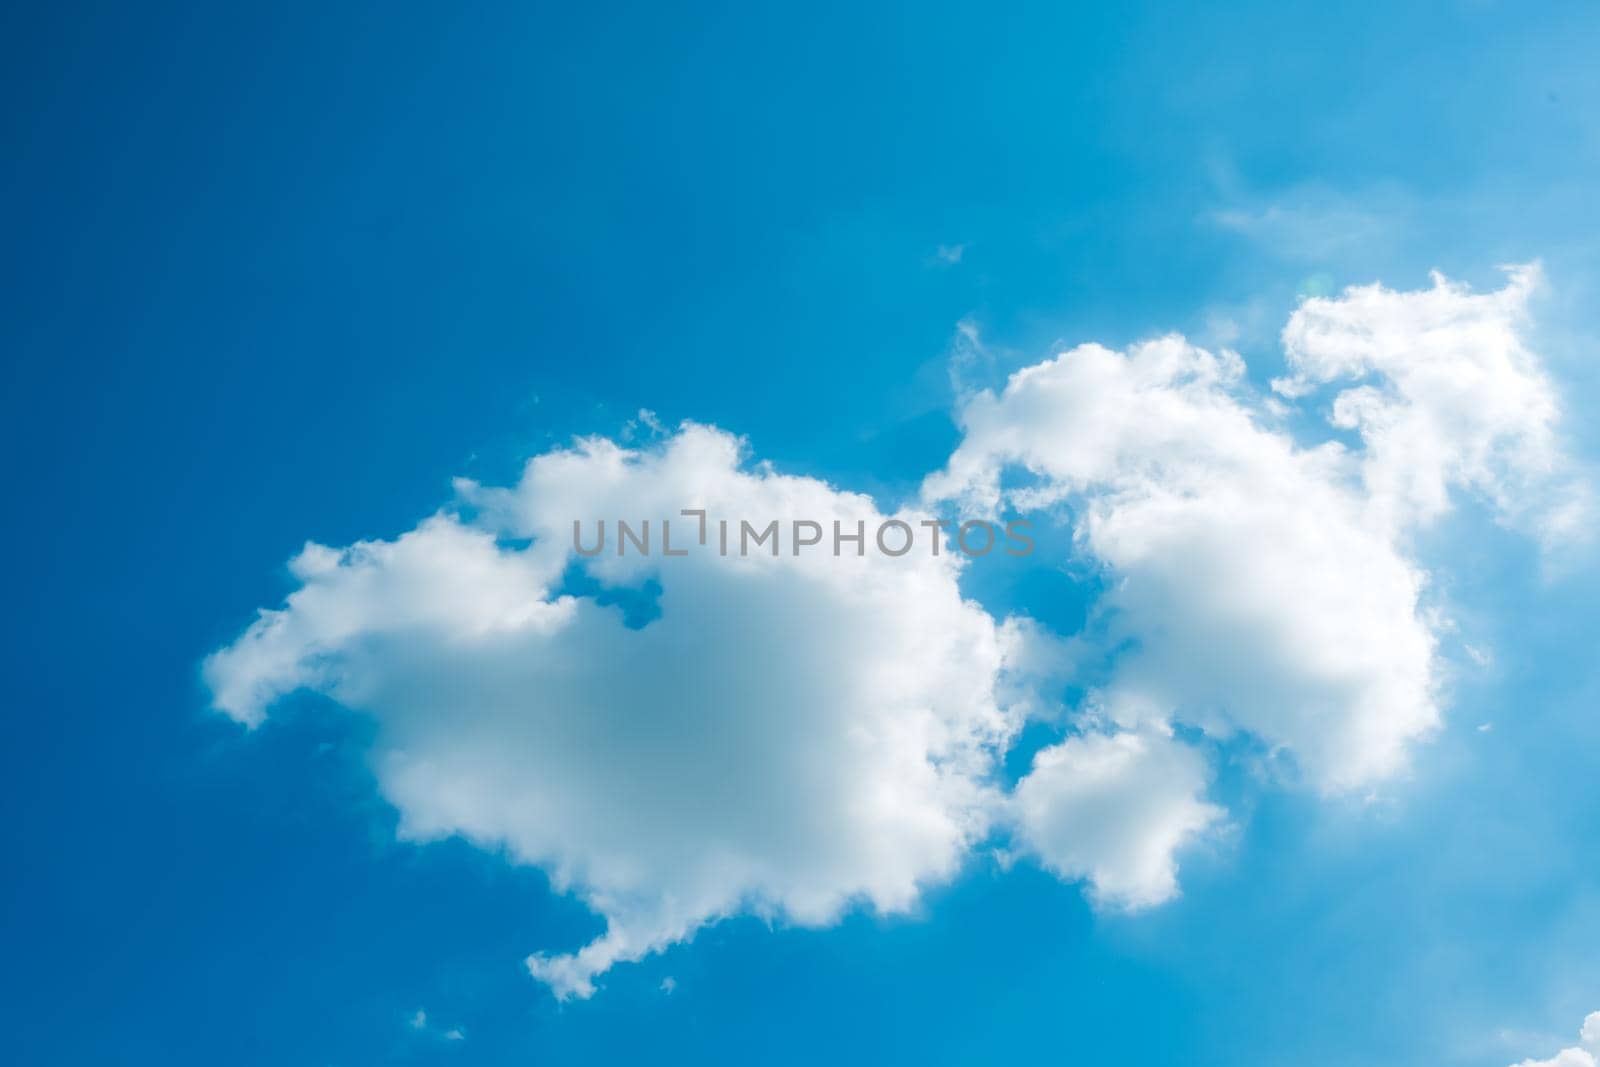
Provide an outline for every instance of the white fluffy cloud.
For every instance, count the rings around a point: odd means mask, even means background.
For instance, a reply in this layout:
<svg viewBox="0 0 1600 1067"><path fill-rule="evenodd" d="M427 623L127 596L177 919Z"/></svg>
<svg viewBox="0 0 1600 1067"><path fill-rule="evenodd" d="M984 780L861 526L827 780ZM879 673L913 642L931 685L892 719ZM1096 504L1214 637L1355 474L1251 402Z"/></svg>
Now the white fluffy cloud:
<svg viewBox="0 0 1600 1067"><path fill-rule="evenodd" d="M1600 1049L1600 1011L1590 1014L1585 1020L1580 1033L1580 1047L1565 1048L1549 1059L1539 1060L1525 1059L1512 1067L1596 1067Z"/></svg>
<svg viewBox="0 0 1600 1067"><path fill-rule="evenodd" d="M534 459L514 490L461 489L483 512L475 522L439 514L394 541L361 543L341 552L310 545L292 565L301 587L205 665L219 707L243 723L259 723L275 696L304 686L376 720L375 772L382 792L402 814L401 835L417 841L457 834L548 870L556 886L575 891L607 922L603 936L571 955L534 955L528 966L560 995L589 995L595 975L688 936L703 923L746 909L804 924L828 923L854 900L891 912L911 906L922 886L950 878L988 824L995 797L986 779L1011 725L994 700L1002 638L988 614L961 598L952 556L804 555L597 557L588 571L609 583L660 582L659 619L630 629L618 609L554 592L571 553L573 520L676 516L682 507L704 507L714 516L880 518L870 501L810 480L742 470L734 437L690 426L658 447L637 453L600 440ZM673 530L679 546L692 541L691 521ZM497 534L534 540L525 549L499 542Z"/></svg>
<svg viewBox="0 0 1600 1067"><path fill-rule="evenodd" d="M1109 669L1083 709L1091 729L1127 731L1111 738L1076 740L1043 753L1016 791L1023 840L1047 866L1067 874L1094 872L1097 893L1117 884L1125 902L1161 900L1173 892L1172 851L1210 823L1199 756L1164 736L1176 721L1220 738L1241 732L1290 757L1307 779L1328 792L1367 787L1404 770L1409 747L1440 722L1435 615L1426 602L1428 575L1408 554L1409 532L1445 511L1453 489L1482 493L1508 520L1531 516L1547 538L1569 533L1584 499L1557 444L1555 390L1522 339L1527 296L1538 280L1536 268L1520 268L1501 291L1479 296L1437 277L1433 289L1402 294L1373 286L1303 303L1283 333L1293 375L1274 384L1291 401L1329 382L1360 379L1330 404L1334 428L1360 430L1362 448L1351 451L1334 439L1306 448L1284 428L1288 408L1251 390L1238 355L1203 350L1174 335L1117 352L1087 344L1014 374L1001 392L973 395L959 413L964 437L945 469L926 479L926 501L959 500L969 511L1056 509L1071 516L1078 552L1103 571L1108 587L1098 607L1100 652ZM1077 809L1106 796L1135 820L1115 841L1088 833Z"/></svg>
<svg viewBox="0 0 1600 1067"><path fill-rule="evenodd" d="M1292 375L1274 382L1274 390L1292 398L1332 382L1361 382L1340 391L1332 401L1332 424L1359 432L1363 442L1362 470L1373 516L1399 529L1430 521L1449 508L1451 488L1463 487L1484 495L1508 521L1524 521L1549 539L1575 534L1586 510L1587 496L1571 472L1557 440L1557 391L1524 341L1528 299L1542 282L1538 266L1511 268L1506 287L1479 295L1436 274L1432 289L1400 293L1375 284L1351 289L1337 299L1309 299L1295 312L1282 336Z"/></svg>
<svg viewBox="0 0 1600 1067"><path fill-rule="evenodd" d="M1201 752L1160 733L1126 733L1077 735L1037 753L1031 772L1016 787L1013 803L1020 845L1041 857L1046 867L1063 878L1088 881L1096 901L1129 910L1151 906L1172 898L1178 891L1176 852L1186 842L1221 819L1222 809L1197 799L1207 786L1208 770Z"/></svg>
<svg viewBox="0 0 1600 1067"><path fill-rule="evenodd" d="M1350 459L1337 445L1307 450L1265 423L1239 387L1242 368L1235 356L1212 354L1171 336L1136 346L1125 354L1089 344L1017 373L1000 394L979 393L961 413L965 436L945 471L927 480L929 499L959 498L972 508L1064 506L1073 510L1080 549L1114 578L1100 609L1107 622L1106 647L1130 644L1093 700L1108 720L1135 730L1180 718L1220 735L1242 729L1293 753L1314 781L1331 788L1368 784L1401 767L1406 745L1436 725L1432 634L1419 606L1424 577L1368 515L1363 497L1347 482ZM1014 465L1032 474L1030 482L1002 493L1001 474Z"/></svg>
<svg viewBox="0 0 1600 1067"><path fill-rule="evenodd" d="M1595 1067L1596 1059L1592 1053L1582 1048L1572 1047L1560 1051L1554 1056L1548 1059L1540 1060L1527 1059L1519 1062L1515 1067Z"/></svg>
<svg viewBox="0 0 1600 1067"><path fill-rule="evenodd" d="M290 566L299 588L204 665L217 708L254 727L291 691L318 691L376 723L372 769L411 841L457 835L542 869L604 920L604 933L574 952L530 956L529 970L561 996L589 996L597 976L738 912L822 925L853 904L904 911L995 832L1063 878L1086 881L1097 903L1133 910L1178 893L1178 855L1226 817L1206 796L1213 769L1186 725L1218 739L1243 734L1288 757L1321 790L1365 789L1404 769L1409 748L1440 722L1436 636L1425 570L1409 555L1409 531L1439 515L1456 489L1482 493L1506 519L1558 537L1582 502L1557 443L1555 394L1519 332L1531 271L1496 293L1478 297L1442 281L1420 294L1363 288L1302 305L1284 333L1292 374L1276 387L1291 404L1331 382L1355 382L1330 401L1334 427L1359 431L1361 447L1301 444L1285 429L1284 402L1251 391L1240 358L1167 337L1118 352L1088 344L1015 374L1002 392L972 396L960 412L964 438L944 469L926 479L924 501L1064 511L1076 532L1076 552L1103 571L1106 592L1084 634L1053 635L1027 619L998 620L961 596L959 556L830 553L661 556L661 518L672 518L677 546L696 539L684 507L751 521L806 519L875 528L884 517L870 498L744 463L737 438L693 424L632 450L599 438L534 458L510 489L458 483L458 505L392 540L305 549ZM575 557L571 523L651 519L656 553ZM1063 730L1009 793L995 772L1026 716ZM611 589L658 588L657 615L641 626L568 580L575 570ZM1066 710L1046 692L1071 682L1091 688L1082 705Z"/></svg>

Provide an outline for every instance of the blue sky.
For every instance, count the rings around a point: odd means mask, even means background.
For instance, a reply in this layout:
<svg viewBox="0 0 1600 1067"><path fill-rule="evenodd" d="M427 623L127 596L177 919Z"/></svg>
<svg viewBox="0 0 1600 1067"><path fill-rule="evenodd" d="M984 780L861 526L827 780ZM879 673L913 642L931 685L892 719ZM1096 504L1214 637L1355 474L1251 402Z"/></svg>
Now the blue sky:
<svg viewBox="0 0 1600 1067"><path fill-rule="evenodd" d="M17 1063L984 1062L1500 1066L1557 1053L1600 1004L1600 731L1593 548L1547 551L1473 492L1404 543L1454 620L1440 637L1441 723L1381 787L1328 797L1311 784L1262 785L1258 764L1219 742L1209 793L1228 825L1182 852L1180 896L1134 915L1096 906L1079 882L979 846L898 915L859 906L813 926L740 914L607 974L596 996L559 1001L522 966L529 952L570 952L597 935L600 920L538 868L454 836L422 845L398 839L395 800L373 782L386 724L301 693L250 732L213 709L198 665L298 587L283 565L305 545L396 538L452 499L452 477L511 486L526 460L588 433L618 438L641 408L743 434L753 457L899 507L963 444L961 389L1003 386L1007 374L1088 340L1119 348L1172 331L1241 353L1259 392L1287 369L1278 334L1301 299L1369 283L1421 291L1431 268L1488 293L1505 263L1543 263L1526 334L1563 406L1562 451L1581 472L1596 454L1600 137L1600 15L1591 4L1326 5L964 8L538 8L63 6L0 15L3 400L0 424L12 512L0 535L15 568L4 650L2 1041ZM995 618L1025 613L1065 635L1081 627L1099 590L1082 568L974 566L961 584ZM1015 776L1060 725L1034 726L1008 767Z"/></svg>

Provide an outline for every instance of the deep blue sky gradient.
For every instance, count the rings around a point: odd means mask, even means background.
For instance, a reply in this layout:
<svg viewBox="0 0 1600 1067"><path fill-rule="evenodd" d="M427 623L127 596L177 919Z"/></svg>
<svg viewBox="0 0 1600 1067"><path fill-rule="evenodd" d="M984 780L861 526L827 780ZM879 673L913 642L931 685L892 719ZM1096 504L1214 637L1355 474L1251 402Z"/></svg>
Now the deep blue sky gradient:
<svg viewBox="0 0 1600 1067"><path fill-rule="evenodd" d="M909 920L855 916L833 931L770 930L747 918L608 977L595 1000L560 1006L521 969L523 954L583 943L596 921L529 872L460 843L401 846L362 766L362 727L310 698L252 737L206 710L195 666L289 588L281 564L303 544L395 535L444 502L452 475L505 480L525 456L583 432L615 433L641 407L746 433L757 456L895 501L955 442L946 369L959 321L979 326L997 374L1081 339L1118 344L1174 328L1208 341L1227 317L1260 378L1275 369L1274 335L1299 293L1377 279L1414 288L1432 267L1490 286L1498 263L1544 257L1552 289L1539 307L1544 353L1567 395L1579 451L1593 457L1600 252L1600 10L1591 3L1230 6L662 5L11 5L0 17L0 457L10 504L0 540L13 571L0 649L0 1060L18 1063L998 1063L1496 1066L1541 1052L1600 1004L1600 732L1593 566L1547 575L1531 548L1467 508L1436 536L1452 598L1497 659L1454 678L1449 729L1421 755L1416 778L1369 805L1218 784L1239 797L1233 838L1185 862L1183 900L1136 919L1095 916L1072 885L983 858ZM993 611L1035 606L1014 578L974 576ZM449 1043L407 1025L417 1009L468 1038Z"/></svg>

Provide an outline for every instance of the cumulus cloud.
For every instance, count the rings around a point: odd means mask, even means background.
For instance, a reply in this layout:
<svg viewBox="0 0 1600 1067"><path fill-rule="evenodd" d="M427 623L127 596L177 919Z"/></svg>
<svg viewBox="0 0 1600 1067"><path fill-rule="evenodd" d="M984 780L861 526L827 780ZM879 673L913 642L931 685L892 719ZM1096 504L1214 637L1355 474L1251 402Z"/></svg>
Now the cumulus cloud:
<svg viewBox="0 0 1600 1067"><path fill-rule="evenodd" d="M1337 299L1310 299L1300 306L1282 333L1292 374L1273 383L1277 392L1294 397L1334 382L1353 383L1332 398L1331 421L1337 427L1358 431L1363 441L1362 472L1373 515L1393 527L1406 528L1430 522L1449 508L1452 488L1464 488L1484 496L1508 522L1524 522L1549 540L1570 536L1580 529L1588 498L1557 441L1559 406L1555 387L1523 340L1529 299L1543 280L1537 264L1510 269L1506 287L1478 295L1436 273L1432 289L1400 293L1376 284L1352 288Z"/></svg>
<svg viewBox="0 0 1600 1067"><path fill-rule="evenodd" d="M1066 880L1087 880L1097 902L1131 910L1163 903L1178 893L1176 853L1191 838L1207 830L1222 817L1222 810L1199 799L1207 784L1208 768L1200 752L1161 733L1127 733L1079 735L1037 753L1030 772L1015 789L1014 808L1020 845L1043 858L1046 867Z"/></svg>
<svg viewBox="0 0 1600 1067"><path fill-rule="evenodd" d="M1585 1049L1575 1047L1562 1050L1549 1059L1540 1060L1526 1059L1513 1067L1595 1067L1596 1060L1593 1054Z"/></svg>
<svg viewBox="0 0 1600 1067"><path fill-rule="evenodd" d="M827 924L854 901L891 913L912 907L921 887L950 878L988 825L995 800L989 772L1013 724L994 699L1003 638L990 616L959 594L957 556L805 555L597 556L586 569L611 587L659 583L659 618L633 629L619 609L558 591L572 556L572 520L675 516L687 505L726 515L881 520L871 501L812 480L743 469L736 438L692 425L654 448L636 452L599 439L534 459L514 489L460 488L476 518L438 514L398 538L336 550L309 545L291 567L301 587L204 666L219 708L246 724L260 723L275 697L300 687L322 692L378 723L373 765L381 791L400 812L402 837L422 841L455 834L547 870L556 888L577 892L606 923L602 935L574 953L531 956L529 969L561 996L591 994L594 978L618 961L637 959L720 917L745 910L802 924Z"/></svg>
<svg viewBox="0 0 1600 1067"><path fill-rule="evenodd" d="M1585 1020L1580 1033L1580 1047L1564 1048L1551 1058L1542 1060L1525 1059L1512 1067L1596 1067L1597 1058L1600 1054L1600 1012L1590 1013Z"/></svg>
<svg viewBox="0 0 1600 1067"><path fill-rule="evenodd" d="M1178 716L1219 736L1241 729L1294 753L1314 780L1328 787L1356 786L1383 778L1401 766L1406 744L1434 727L1438 717L1431 664L1434 640L1420 606L1423 576L1368 519L1362 496L1347 484L1348 456L1336 445L1306 450L1266 424L1238 388L1243 370L1239 360L1168 336L1122 353L1089 344L1015 374L1001 394L980 393L962 411L964 437L947 468L924 485L929 499L960 498L972 509L1065 507L1074 515L1078 549L1114 579L1100 606L1104 650L1127 646L1093 700L1109 720L1131 730L1161 725ZM1024 468L1032 477L1002 493L1001 475L1010 467Z"/></svg>
<svg viewBox="0 0 1600 1067"><path fill-rule="evenodd" d="M1454 488L1481 493L1508 516L1546 507L1545 532L1567 525L1582 493L1555 479L1567 466L1556 441L1554 388L1521 338L1525 302L1538 270L1522 267L1499 292L1479 296L1437 277L1434 288L1406 294L1369 286L1302 304L1283 334L1294 375L1275 384L1280 394L1295 399L1322 383L1360 377L1364 382L1333 399L1332 423L1363 434L1359 451L1331 441L1305 448L1280 426L1281 406L1248 388L1241 359L1169 336L1119 352L1088 344L1016 373L1001 393L978 393L960 413L965 436L945 469L926 480L925 499L957 499L973 510L1061 508L1073 515L1079 550L1113 580L1100 607L1105 651L1126 647L1093 701L1111 721L1131 729L1183 720L1220 737L1242 730L1293 756L1304 774L1327 790L1363 787L1404 769L1407 747L1439 722L1435 619L1426 604L1427 574L1407 553L1406 533L1442 513ZM1002 485L1010 470L1026 472L1020 484Z"/></svg>
<svg viewBox="0 0 1600 1067"><path fill-rule="evenodd" d="M1084 633L1056 634L1025 618L998 619L962 596L959 554L661 552L666 518L680 547L699 537L685 507L719 517L878 524L888 517L871 498L749 463L739 438L693 423L671 432L641 412L634 449L597 437L533 458L509 488L458 482L456 502L397 537L334 548L309 544L290 565L297 588L203 665L216 707L251 728L296 689L321 693L375 723L372 770L408 841L456 835L540 869L592 908L604 928L588 945L530 955L528 969L561 996L589 996L610 966L655 952L730 914L752 914L803 925L830 924L849 906L904 912L996 834L1110 908L1149 908L1178 894L1178 857L1227 818L1208 798L1210 746L1185 738L1249 736L1322 791L1366 789L1405 770L1409 750L1441 721L1436 619L1410 534L1442 513L1456 491L1480 493L1506 521L1558 539L1584 498L1560 448L1554 390L1523 340L1524 303L1537 274L1524 269L1500 292L1478 296L1442 280L1418 294L1366 288L1304 303L1283 334L1291 372L1269 398L1250 388L1241 359L1168 336L1119 351L1086 344L1014 374L1002 391L971 394L959 413L964 437L944 468L924 481L922 504L1061 513L1074 531L1073 553L1101 571L1104 591ZM574 554L572 523L651 521L655 552L597 555ZM1060 731L1012 790L1000 784L999 763L1028 718ZM1334 430L1355 430L1360 446L1297 441L1282 414L1295 402L1329 412ZM1087 695L1070 708L1058 696L1071 685ZM915 526L922 509L893 515Z"/></svg>
<svg viewBox="0 0 1600 1067"><path fill-rule="evenodd" d="M1180 721L1221 739L1243 732L1290 758L1304 777L1327 792L1364 788L1404 771L1410 746L1440 722L1437 613L1427 603L1428 573L1408 554L1409 534L1447 509L1452 491L1479 492L1509 520L1533 516L1546 538L1564 536L1586 498L1558 444L1556 391L1522 338L1526 301L1539 272L1514 268L1505 289L1480 296L1436 276L1433 289L1401 294L1373 285L1303 302L1282 334L1292 374L1273 385L1290 402L1334 381L1360 381L1331 400L1331 427L1360 431L1360 450L1332 440L1305 446L1284 429L1285 404L1252 390L1236 353L1207 351L1173 335L1117 351L1089 343L1015 373L1001 391L972 395L959 414L964 436L946 466L923 483L925 501L957 500L970 512L1054 510L1066 514L1075 532L1075 550L1108 578L1093 631L1072 641L1077 658L1110 664L1084 704L1084 717L1109 735L1074 739L1043 753L1015 791L1022 841L1047 866L1067 876L1091 875L1095 893L1132 905L1158 902L1175 892L1173 852L1219 817L1203 800L1203 760L1169 736ZM1118 836L1097 835L1090 826L1114 824L1108 809L1129 819Z"/></svg>

